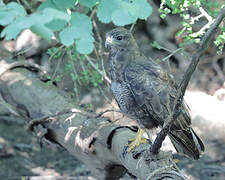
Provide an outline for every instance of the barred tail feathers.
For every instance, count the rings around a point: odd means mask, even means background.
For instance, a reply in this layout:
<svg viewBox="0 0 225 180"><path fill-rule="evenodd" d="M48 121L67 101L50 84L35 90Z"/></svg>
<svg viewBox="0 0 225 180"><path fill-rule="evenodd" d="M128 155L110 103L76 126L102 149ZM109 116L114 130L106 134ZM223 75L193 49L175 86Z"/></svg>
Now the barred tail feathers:
<svg viewBox="0 0 225 180"><path fill-rule="evenodd" d="M199 158L201 154L204 150L205 149L203 143L199 137L196 134L192 128L187 128L189 129L176 130L172 130L169 134L170 139L171 141L178 153L182 153L188 156L193 159L199 159Z"/></svg>

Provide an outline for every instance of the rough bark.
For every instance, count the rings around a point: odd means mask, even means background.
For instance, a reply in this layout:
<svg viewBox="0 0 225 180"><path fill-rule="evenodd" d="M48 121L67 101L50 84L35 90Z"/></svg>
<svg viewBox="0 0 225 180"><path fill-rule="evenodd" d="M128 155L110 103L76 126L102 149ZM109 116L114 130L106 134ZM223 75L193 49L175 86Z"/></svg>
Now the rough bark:
<svg viewBox="0 0 225 180"><path fill-rule="evenodd" d="M128 171L135 176L141 179L185 179L175 167L174 163L171 160L171 153L160 152L157 156L152 156L147 153L150 145L144 144L131 153L125 153L128 140L134 137L136 132L130 127L113 124L110 120L102 117L96 116L96 114L84 111L74 104L72 100L63 92L53 85L44 82L40 80L40 73L36 73L40 70L32 65L9 66L15 61L11 60L12 56L0 50L2 55L0 61L0 93L2 97L1 102L2 107L7 105L8 111L16 117L23 117L31 130L43 141L47 141L51 143L56 143L64 148L87 166L98 179L119 179Z"/></svg>

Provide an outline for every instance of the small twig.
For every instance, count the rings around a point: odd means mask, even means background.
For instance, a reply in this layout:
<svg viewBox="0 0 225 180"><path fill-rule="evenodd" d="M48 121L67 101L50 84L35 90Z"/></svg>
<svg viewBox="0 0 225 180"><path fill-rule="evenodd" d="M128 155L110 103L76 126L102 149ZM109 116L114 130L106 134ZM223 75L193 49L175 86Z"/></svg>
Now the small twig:
<svg viewBox="0 0 225 180"><path fill-rule="evenodd" d="M217 17L214 22L208 30L203 37L199 47L194 54L193 54L191 63L186 71L180 84L177 92L177 96L174 102L173 108L170 114L166 120L164 126L160 132L157 136L150 150L153 154L157 154L158 153L167 134L169 133L170 127L176 119L177 115L179 114L179 110L181 105L183 101L183 97L185 93L185 91L192 75L196 68L200 60L200 57L205 51L207 49L213 38L219 25L225 16L225 7L220 10L220 11L219 15Z"/></svg>
<svg viewBox="0 0 225 180"><path fill-rule="evenodd" d="M97 59L100 59L99 55L95 46L94 47L94 52L96 56ZM99 43L98 42L98 44L99 44Z"/></svg>
<svg viewBox="0 0 225 180"><path fill-rule="evenodd" d="M49 64L50 64L50 63L53 58L64 46L65 45L61 45L49 58L48 60Z"/></svg>
<svg viewBox="0 0 225 180"><path fill-rule="evenodd" d="M86 71L86 69L80 56L80 54L77 54L77 58L79 59L79 63L81 67L82 71Z"/></svg>
<svg viewBox="0 0 225 180"><path fill-rule="evenodd" d="M23 49L19 51L18 50L14 56L15 57L19 56L20 55L24 54L29 51L33 48L32 44L31 46L25 49Z"/></svg>
<svg viewBox="0 0 225 180"><path fill-rule="evenodd" d="M60 59L59 59L54 72L51 78L53 81L55 79L57 71L58 71L60 65L63 58L65 54L66 50L64 50L64 52L62 54Z"/></svg>
<svg viewBox="0 0 225 180"><path fill-rule="evenodd" d="M93 19L95 14L97 10L97 6L95 6L91 13L90 17L93 21L95 19Z"/></svg>
<svg viewBox="0 0 225 180"><path fill-rule="evenodd" d="M98 69L94 63L93 63L91 59L88 55L83 55L85 56L87 60L90 64L98 73L102 75L105 80L110 84L111 84L111 80L109 79L105 73Z"/></svg>
<svg viewBox="0 0 225 180"><path fill-rule="evenodd" d="M195 17L191 17L190 24L194 24L196 20L197 22L201 17L205 16L202 14L199 15Z"/></svg>
<svg viewBox="0 0 225 180"><path fill-rule="evenodd" d="M96 50L95 53L96 51L96 56L97 58L100 57L102 69L103 72L106 76L106 73L104 65L103 52L104 52L103 49L103 45L102 47L103 42L101 36L99 32L98 27L94 19L93 22L93 26L97 35L98 41L99 39L99 45L98 43L99 48L98 49L98 54Z"/></svg>
<svg viewBox="0 0 225 180"><path fill-rule="evenodd" d="M72 65L72 69L75 75L76 73L77 77L78 77L78 75L78 74L75 67L74 61L72 57L72 53L70 48L69 50L69 54L68 52L69 59L71 60ZM80 85L83 83L81 83L79 78L78 78L77 79L77 80ZM75 83L75 82L74 81L74 83Z"/></svg>
<svg viewBox="0 0 225 180"><path fill-rule="evenodd" d="M111 109L107 109L109 110L106 110L97 114L95 117L95 118L99 118L100 117L104 114L108 112L116 112L124 114L119 110Z"/></svg>
<svg viewBox="0 0 225 180"><path fill-rule="evenodd" d="M198 32L191 34L195 37L202 36L206 30L206 28L207 30L210 26L214 21L214 20L201 6L199 9L201 13L208 21L208 23L201 28Z"/></svg>
<svg viewBox="0 0 225 180"><path fill-rule="evenodd" d="M131 26L129 31L132 32L133 29L136 23L133 23Z"/></svg>
<svg viewBox="0 0 225 180"><path fill-rule="evenodd" d="M172 56L182 49L183 48L179 48L175 50L170 54L166 57L161 60L161 62L163 62L167 60Z"/></svg>
<svg viewBox="0 0 225 180"><path fill-rule="evenodd" d="M161 60L160 62L168 61L167 62L169 71L169 75L170 73L172 76L172 72L170 62L171 61L167 60L183 48L179 48L175 50L170 54L166 57Z"/></svg>
<svg viewBox="0 0 225 180"><path fill-rule="evenodd" d="M69 60L70 60L72 65L72 69L73 73L77 76L77 79L76 79L79 85L81 85L82 84L78 75L77 71L75 67L74 61L72 57L72 53L70 48L68 54ZM74 91L75 93L76 99L79 100L79 93L78 95L79 92L78 91ZM74 79L73 87L74 89L78 89L77 86L77 84L75 80Z"/></svg>
<svg viewBox="0 0 225 180"><path fill-rule="evenodd" d="M210 22L214 21L213 20L213 19L201 6L199 9L202 15L204 15L206 19Z"/></svg>

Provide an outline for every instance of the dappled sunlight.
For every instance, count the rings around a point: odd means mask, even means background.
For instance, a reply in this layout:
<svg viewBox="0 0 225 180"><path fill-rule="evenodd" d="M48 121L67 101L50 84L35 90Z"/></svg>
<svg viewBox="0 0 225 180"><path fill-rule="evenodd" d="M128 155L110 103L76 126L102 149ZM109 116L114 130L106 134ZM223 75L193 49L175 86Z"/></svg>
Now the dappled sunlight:
<svg viewBox="0 0 225 180"><path fill-rule="evenodd" d="M83 139L81 136L81 130L79 130L76 135L75 142L75 146L77 146L81 148L83 152L86 152L90 142L90 138L93 138L89 136L89 137Z"/></svg>
<svg viewBox="0 0 225 180"><path fill-rule="evenodd" d="M1 59L0 64L0 76L2 76L1 80L8 83L6 84L10 85L9 86L19 81L23 81L27 78L26 77L22 75L22 74L18 72L8 73L4 75L4 73L8 71L10 65L3 59ZM8 82L7 82L8 80L9 79L14 79L12 80Z"/></svg>
<svg viewBox="0 0 225 180"><path fill-rule="evenodd" d="M31 86L32 84L32 80L28 79L27 78L24 82L25 85L27 86Z"/></svg>
<svg viewBox="0 0 225 180"><path fill-rule="evenodd" d="M65 122L68 121L69 121L71 125L72 121L72 119L75 118L76 114L74 114L70 115L67 119L66 117Z"/></svg>
<svg viewBox="0 0 225 180"><path fill-rule="evenodd" d="M56 171L55 169L43 167L34 167L36 168L31 168L31 171L34 173L39 175L40 176L49 176L49 180L51 175L52 176L54 177L55 175L56 177L61 175L57 172Z"/></svg>
<svg viewBox="0 0 225 180"><path fill-rule="evenodd" d="M13 85L13 84L18 82L19 81L24 81L25 84L25 80L28 78L22 75L22 74L18 72L19 73L15 72L13 74L9 73L2 78L3 82L5 78L7 82L8 87L9 86ZM7 81L8 78L10 78L10 81Z"/></svg>
<svg viewBox="0 0 225 180"><path fill-rule="evenodd" d="M222 101L218 100L216 96L212 96L207 94L203 92L197 91L186 91L185 95L185 99L187 103L190 108L192 117L194 118L198 116L200 116L205 119L213 121L213 123L220 123L225 124L225 100Z"/></svg>
<svg viewBox="0 0 225 180"><path fill-rule="evenodd" d="M65 136L64 141L66 144L68 142L73 132L73 131L77 129L77 127L70 127L69 126L68 131Z"/></svg>

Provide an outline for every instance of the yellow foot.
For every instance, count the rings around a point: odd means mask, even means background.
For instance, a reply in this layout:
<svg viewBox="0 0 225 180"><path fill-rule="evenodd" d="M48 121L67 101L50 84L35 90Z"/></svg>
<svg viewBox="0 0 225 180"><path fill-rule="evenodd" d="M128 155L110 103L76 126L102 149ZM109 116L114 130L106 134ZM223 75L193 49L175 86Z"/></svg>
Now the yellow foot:
<svg viewBox="0 0 225 180"><path fill-rule="evenodd" d="M181 160L178 159L173 159L173 160L176 164Z"/></svg>
<svg viewBox="0 0 225 180"><path fill-rule="evenodd" d="M127 151L128 153L132 151L133 149L137 147L141 144L147 144L149 143L148 139L142 137L145 131L143 129L139 128L135 138L130 140L129 139L129 143Z"/></svg>

